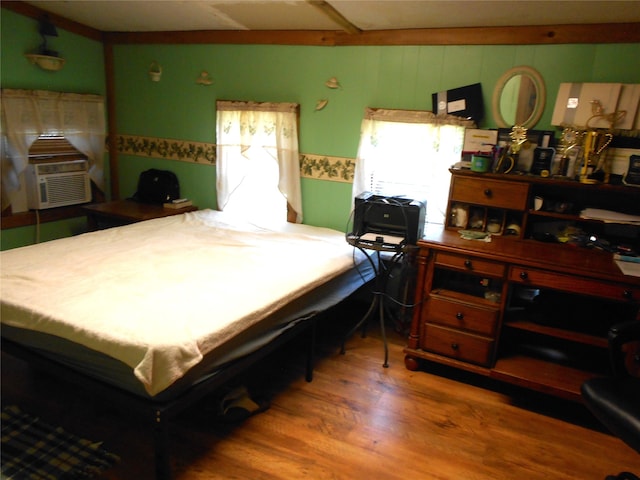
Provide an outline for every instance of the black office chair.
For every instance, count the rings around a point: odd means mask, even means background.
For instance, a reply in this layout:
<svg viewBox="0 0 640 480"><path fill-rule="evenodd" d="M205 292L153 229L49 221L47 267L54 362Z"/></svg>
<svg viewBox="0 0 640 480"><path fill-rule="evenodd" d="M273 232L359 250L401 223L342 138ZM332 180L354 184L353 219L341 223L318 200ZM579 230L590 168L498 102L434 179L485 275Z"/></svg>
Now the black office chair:
<svg viewBox="0 0 640 480"><path fill-rule="evenodd" d="M607 377L595 377L584 382L581 389L583 399L586 406L602 424L623 441L640 453L640 321L633 321L612 326L610 330L608 336L612 375ZM623 472L616 476L608 476L606 480L640 480L638 476L630 472Z"/></svg>

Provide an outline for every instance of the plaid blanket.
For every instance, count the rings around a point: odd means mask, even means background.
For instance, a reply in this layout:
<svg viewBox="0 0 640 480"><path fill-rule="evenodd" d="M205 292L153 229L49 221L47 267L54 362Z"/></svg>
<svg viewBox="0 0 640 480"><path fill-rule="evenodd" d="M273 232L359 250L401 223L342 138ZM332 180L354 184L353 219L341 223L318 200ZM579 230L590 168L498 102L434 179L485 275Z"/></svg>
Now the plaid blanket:
<svg viewBox="0 0 640 480"><path fill-rule="evenodd" d="M49 425L37 418L22 412L17 406L6 406L1 412L1 478L9 480L48 480L89 479L118 462L119 458L101 448L101 445L65 432L62 428Z"/></svg>

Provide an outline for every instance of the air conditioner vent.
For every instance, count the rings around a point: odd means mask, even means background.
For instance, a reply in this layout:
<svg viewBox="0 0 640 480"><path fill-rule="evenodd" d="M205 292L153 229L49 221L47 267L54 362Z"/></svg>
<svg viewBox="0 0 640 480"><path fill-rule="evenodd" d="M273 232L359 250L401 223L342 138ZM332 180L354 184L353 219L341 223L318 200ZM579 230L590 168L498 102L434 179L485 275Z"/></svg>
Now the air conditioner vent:
<svg viewBox="0 0 640 480"><path fill-rule="evenodd" d="M51 177L46 180L46 187L48 195L48 202L56 204L69 204L69 202L78 203L82 203L86 201L85 196L85 186L86 174L76 174L70 175Z"/></svg>

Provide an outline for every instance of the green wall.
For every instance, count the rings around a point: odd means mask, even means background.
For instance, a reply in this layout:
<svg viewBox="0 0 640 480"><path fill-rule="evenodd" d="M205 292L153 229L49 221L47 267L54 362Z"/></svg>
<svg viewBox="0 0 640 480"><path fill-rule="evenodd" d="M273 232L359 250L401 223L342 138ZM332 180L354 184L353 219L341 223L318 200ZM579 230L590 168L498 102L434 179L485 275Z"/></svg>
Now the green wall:
<svg viewBox="0 0 640 480"><path fill-rule="evenodd" d="M613 82L640 83L640 44L469 46L370 46L336 47L248 45L119 45L115 47L116 98L118 117L118 133L215 143L215 99L296 102L301 104L300 149L302 153L352 158L356 156L361 119L365 107L377 107L431 110L431 93L478 82L482 83L486 114L481 127L497 127L490 113L493 87L500 76L509 68L519 65L530 65L542 74L547 88L547 104L537 128L549 128L555 98L561 82ZM180 179L183 195L191 198L201 207L215 207L215 167L122 155L119 167L122 196L129 196L135 191L135 180L140 171L151 166L175 170ZM304 218L305 223L345 230L351 204L350 184L305 178L302 183ZM163 67L161 82L151 82L147 73L154 60ZM214 82L209 86L198 85L195 81L202 71L207 71ZM335 75L342 86L334 91L324 86L324 82ZM329 99L327 107L320 111L315 110L317 99Z"/></svg>
<svg viewBox="0 0 640 480"><path fill-rule="evenodd" d="M103 48L102 43L58 28L58 37L53 38L47 43L51 48L58 51L66 61L63 69L57 72L49 72L29 63L23 54L36 50L42 40L37 31L37 21L5 9L0 9L0 87L4 88L49 90L54 91L97 94L105 95L106 89ZM39 237L41 241L64 237L86 231L86 223L84 218L76 218L71 220L46 223L40 226ZM4 229L0 232L0 249L6 249L33 243L38 236L38 232L35 226Z"/></svg>
<svg viewBox="0 0 640 480"><path fill-rule="evenodd" d="M300 135L300 152L310 154L355 158L362 115L365 107L376 107L430 110L432 92L481 82L487 113L481 127L496 127L490 112L492 91L497 79L510 67L527 64L541 72L547 87L547 104L537 128L548 128L560 82L613 82L640 83L640 44L597 44L593 45L463 46L371 46L337 47L256 45L114 45L117 134L215 143L215 99L296 102L301 104ZM2 9L1 78L2 87L44 89L90 93L105 93L103 48L100 43L61 30L52 44L68 61L59 73L44 72L29 64L22 54L38 46L35 21ZM201 207L215 207L215 166L128 155L120 155L118 176L121 198L134 194L139 172L152 167L174 170L180 179L182 193ZM351 202L351 184L303 177L302 188L305 223L345 230ZM151 82L147 71L155 60L163 67L161 82ZM2 246L20 243L21 233L2 231ZM214 81L210 86L198 85L195 79L206 70ZM62 230L60 236L73 233L75 226L58 221L54 230ZM324 81L337 76L342 88L334 90L325 87ZM328 106L319 112L315 110L316 101L327 98ZM24 238L26 244L32 241L33 229L25 227Z"/></svg>

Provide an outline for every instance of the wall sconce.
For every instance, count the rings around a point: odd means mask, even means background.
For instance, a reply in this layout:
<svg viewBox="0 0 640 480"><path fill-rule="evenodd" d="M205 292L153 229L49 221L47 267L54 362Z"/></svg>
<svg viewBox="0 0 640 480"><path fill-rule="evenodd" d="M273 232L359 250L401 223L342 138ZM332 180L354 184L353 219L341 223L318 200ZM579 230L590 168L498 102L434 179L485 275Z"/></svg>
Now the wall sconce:
<svg viewBox="0 0 640 480"><path fill-rule="evenodd" d="M57 71L61 69L65 63L65 59L60 57L57 51L49 49L47 42L47 37L57 37L58 33L54 24L50 21L48 16L44 15L41 19L38 27L38 31L42 38L43 42L35 53L25 54L25 55L30 62L39 66L40 68L51 71Z"/></svg>
<svg viewBox="0 0 640 480"><path fill-rule="evenodd" d="M326 86L331 89L335 89L340 88L341 85L340 84L336 77L333 77L331 78L325 82L325 86Z"/></svg>
<svg viewBox="0 0 640 480"><path fill-rule="evenodd" d="M196 84L205 85L205 86L210 85L214 82L213 81L210 76L210 74L206 71L202 71L198 78L196 80Z"/></svg>
<svg viewBox="0 0 640 480"><path fill-rule="evenodd" d="M160 81L162 73L162 69L161 65L156 61L154 61L150 64L149 73L148 71L151 81L158 82Z"/></svg>
<svg viewBox="0 0 640 480"><path fill-rule="evenodd" d="M318 111L322 110L323 109L327 106L328 102L328 99L321 99L317 101L316 104L315 110Z"/></svg>

